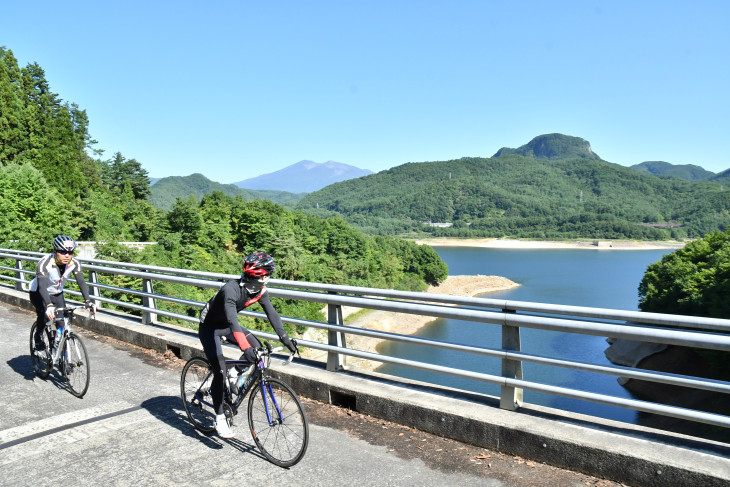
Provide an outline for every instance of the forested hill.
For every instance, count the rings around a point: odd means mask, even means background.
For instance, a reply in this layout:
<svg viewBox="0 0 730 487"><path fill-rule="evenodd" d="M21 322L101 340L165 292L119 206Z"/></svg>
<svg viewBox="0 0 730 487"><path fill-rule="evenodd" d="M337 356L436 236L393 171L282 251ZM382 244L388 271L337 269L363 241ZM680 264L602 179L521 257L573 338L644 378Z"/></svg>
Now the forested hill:
<svg viewBox="0 0 730 487"><path fill-rule="evenodd" d="M720 184L702 181L694 182L642 174L632 169L600 160L587 158L555 159L527 157L502 151L502 156L489 158L468 158L439 162L409 163L370 176L335 184L304 197L296 207L306 212L323 215L339 214L361 229L373 234L416 235L426 233L436 236L483 237L634 239L664 239L702 236L711 231L726 229L730 220L730 193ZM431 226L423 222L438 222L452 226Z"/></svg>
<svg viewBox="0 0 730 487"><path fill-rule="evenodd" d="M241 196L244 200L265 199L287 206L293 206L303 195L283 191L263 190L250 190L241 188L233 184L223 184L212 181L201 174L196 173L188 176L172 176L159 179L150 189L149 201L153 206L166 210L171 210L177 198L186 198L192 195L199 201L207 194L218 191L231 197Z"/></svg>
<svg viewBox="0 0 730 487"><path fill-rule="evenodd" d="M631 166L631 168L643 173L664 176L670 176L692 181L703 180L710 180L716 176L715 173L706 170L699 166L690 164L678 165L662 161L648 161L635 165Z"/></svg>

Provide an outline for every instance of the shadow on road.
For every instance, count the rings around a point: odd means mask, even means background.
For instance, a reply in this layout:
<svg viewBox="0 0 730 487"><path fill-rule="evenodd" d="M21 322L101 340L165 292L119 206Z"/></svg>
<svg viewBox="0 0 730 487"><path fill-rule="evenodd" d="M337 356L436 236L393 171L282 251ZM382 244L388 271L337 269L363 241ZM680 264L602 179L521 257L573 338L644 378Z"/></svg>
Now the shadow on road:
<svg viewBox="0 0 730 487"><path fill-rule="evenodd" d="M62 376L60 371L55 366L47 378L39 378L36 374L32 364L31 359L28 355L22 355L7 361L7 363L11 368L14 371L20 375L26 380L32 381L36 379L49 382L56 386L57 389L61 389L71 394L70 388L68 383L68 379ZM90 386L93 385L93 381ZM84 399L82 397L78 399Z"/></svg>
<svg viewBox="0 0 730 487"><path fill-rule="evenodd" d="M33 380L36 376L35 371L32 364L30 355L22 355L11 359L6 362L11 368L15 372L22 376L25 380Z"/></svg>
<svg viewBox="0 0 730 487"><path fill-rule="evenodd" d="M146 410L153 416L164 423L177 429L184 435L198 440L204 445L212 449L219 449L223 447L223 442L227 443L236 449L244 453L248 453L264 458L258 451L254 445L238 438L224 439L217 437L215 433L208 435L201 432L195 428L188 418L183 406L180 398L176 396L158 396L145 401L139 406ZM236 429L236 434L240 436L248 434L248 430L239 425ZM237 423L241 422L241 418L237 418Z"/></svg>

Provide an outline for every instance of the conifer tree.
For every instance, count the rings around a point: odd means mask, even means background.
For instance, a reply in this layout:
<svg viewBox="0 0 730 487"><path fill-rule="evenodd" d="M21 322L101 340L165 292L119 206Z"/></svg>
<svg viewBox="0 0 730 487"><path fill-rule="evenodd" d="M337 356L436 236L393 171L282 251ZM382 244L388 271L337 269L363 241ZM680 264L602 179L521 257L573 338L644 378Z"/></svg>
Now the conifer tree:
<svg viewBox="0 0 730 487"><path fill-rule="evenodd" d="M20 70L12 51L0 47L0 166L16 161L18 154L22 152L27 142L27 136L24 130L23 109L23 91L20 82Z"/></svg>

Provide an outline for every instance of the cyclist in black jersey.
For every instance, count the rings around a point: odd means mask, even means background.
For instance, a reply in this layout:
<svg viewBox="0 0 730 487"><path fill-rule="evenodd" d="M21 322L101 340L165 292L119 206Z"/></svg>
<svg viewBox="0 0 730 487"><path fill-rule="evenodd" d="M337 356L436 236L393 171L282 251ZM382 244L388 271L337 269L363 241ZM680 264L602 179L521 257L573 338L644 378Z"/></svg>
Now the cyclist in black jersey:
<svg viewBox="0 0 730 487"><path fill-rule="evenodd" d="M73 275L81 291L87 309L94 312L94 305L90 298L87 285L82 272L81 265L73 256L77 245L73 238L65 235L58 235L53 241L53 252L41 258L37 266L36 275L30 285L29 297L36 310L38 326L35 337L35 346L37 350L45 350L45 343L40 339L44 326L39 325L55 318L55 308L65 308L65 300L63 294L63 287L68 278Z"/></svg>
<svg viewBox="0 0 730 487"><path fill-rule="evenodd" d="M273 257L263 252L257 252L247 256L244 261L241 278L228 281L206 304L200 314L199 337L205 354L213 370L213 378L211 386L211 394L216 416L216 430L221 437L230 438L235 436L227 423L223 411L223 404L226 374L226 367L221 345L221 337L226 337L229 342L236 343L243 352L243 356L253 364L256 360L254 349L261 346L260 342L250 331L243 328L238 321L238 312L257 302L261 305L268 319L282 342L293 353L295 348L284 329L280 316L271 303L267 290L266 284L275 269Z"/></svg>

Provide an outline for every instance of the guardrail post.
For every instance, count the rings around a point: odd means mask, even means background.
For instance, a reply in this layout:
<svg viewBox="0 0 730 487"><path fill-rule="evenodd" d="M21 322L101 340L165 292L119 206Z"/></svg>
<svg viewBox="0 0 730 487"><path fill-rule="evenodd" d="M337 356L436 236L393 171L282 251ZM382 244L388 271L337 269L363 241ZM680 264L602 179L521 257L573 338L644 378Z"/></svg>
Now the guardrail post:
<svg viewBox="0 0 730 487"><path fill-rule="evenodd" d="M336 352L328 351L327 358L327 363L326 370L333 371L342 370L345 365L345 356ZM342 308L340 305L328 304L328 323L331 324L343 325L344 323ZM329 330L328 333L328 345L339 347L346 347L346 333ZM329 294L337 294L333 292L329 292Z"/></svg>
<svg viewBox="0 0 730 487"><path fill-rule="evenodd" d="M142 324L153 324L157 318L157 314L151 311L144 311L142 318ZM156 309L156 301L154 297L148 296L143 296L143 306L149 308ZM153 294L153 287L151 279L143 279L143 292Z"/></svg>
<svg viewBox="0 0 730 487"><path fill-rule="evenodd" d="M522 406L523 402L523 389L509 386L501 386L500 405L501 409L515 410ZM521 351L520 328L515 326L502 325L502 348L506 350ZM506 378L523 379L523 370L521 361L510 359L502 359L502 376ZM503 310L503 312L515 312L511 310Z"/></svg>
<svg viewBox="0 0 730 487"><path fill-rule="evenodd" d="M26 283L25 278L25 274L26 273L22 272L23 268L23 261L20 259L16 259L16 269L18 269L18 272L16 272L16 278L20 279L15 284L15 289L21 291L26 291L25 285Z"/></svg>
<svg viewBox="0 0 730 487"><path fill-rule="evenodd" d="M98 272L91 270L89 272L89 278L90 296L96 307L98 309L102 308L103 303L97 299L92 299L100 297L100 293L99 288L95 285L99 283L98 278Z"/></svg>

